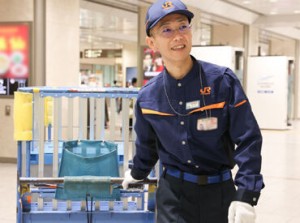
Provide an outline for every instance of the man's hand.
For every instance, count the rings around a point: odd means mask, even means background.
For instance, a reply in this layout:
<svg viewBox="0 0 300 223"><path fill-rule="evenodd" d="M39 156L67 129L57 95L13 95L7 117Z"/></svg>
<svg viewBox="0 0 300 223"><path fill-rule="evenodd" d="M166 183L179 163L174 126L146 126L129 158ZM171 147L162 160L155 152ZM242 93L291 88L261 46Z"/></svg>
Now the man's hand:
<svg viewBox="0 0 300 223"><path fill-rule="evenodd" d="M234 202L231 202L228 212L228 223L255 223L255 220L256 216L254 207L249 204L245 202L236 201L232 201Z"/></svg>
<svg viewBox="0 0 300 223"><path fill-rule="evenodd" d="M122 185L123 189L126 189L124 190L128 189L128 185L134 183L136 183L143 180L138 180L134 179L131 175L131 170L127 170L124 175L124 181L123 179Z"/></svg>

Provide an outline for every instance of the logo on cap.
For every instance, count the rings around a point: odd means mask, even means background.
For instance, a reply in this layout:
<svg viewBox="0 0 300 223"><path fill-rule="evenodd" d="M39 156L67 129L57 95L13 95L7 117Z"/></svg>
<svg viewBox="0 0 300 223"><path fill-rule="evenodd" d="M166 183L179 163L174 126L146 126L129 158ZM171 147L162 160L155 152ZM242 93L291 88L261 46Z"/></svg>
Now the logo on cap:
<svg viewBox="0 0 300 223"><path fill-rule="evenodd" d="M168 1L166 2L162 5L163 10L164 9L169 9L175 6L173 5L172 1Z"/></svg>

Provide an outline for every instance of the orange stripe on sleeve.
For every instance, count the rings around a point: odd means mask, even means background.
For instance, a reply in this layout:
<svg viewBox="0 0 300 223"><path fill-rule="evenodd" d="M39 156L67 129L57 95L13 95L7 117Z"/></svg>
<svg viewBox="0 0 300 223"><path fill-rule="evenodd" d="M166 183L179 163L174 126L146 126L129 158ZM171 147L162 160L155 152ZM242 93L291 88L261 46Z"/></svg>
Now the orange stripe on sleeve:
<svg viewBox="0 0 300 223"><path fill-rule="evenodd" d="M165 113L156 111L155 110L145 109L142 108L141 111L142 109L142 114L151 114L165 116L174 116L174 114Z"/></svg>
<svg viewBox="0 0 300 223"><path fill-rule="evenodd" d="M247 102L247 100L244 100L238 103L234 106L235 108L240 106Z"/></svg>

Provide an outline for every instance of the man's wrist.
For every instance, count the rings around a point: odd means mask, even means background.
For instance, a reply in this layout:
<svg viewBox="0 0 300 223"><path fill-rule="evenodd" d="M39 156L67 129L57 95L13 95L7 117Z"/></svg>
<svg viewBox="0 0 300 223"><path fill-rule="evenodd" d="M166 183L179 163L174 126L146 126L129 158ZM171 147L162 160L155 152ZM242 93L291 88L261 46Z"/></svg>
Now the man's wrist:
<svg viewBox="0 0 300 223"><path fill-rule="evenodd" d="M136 180L141 180L145 179L148 175L146 172L146 174L143 172L139 170L134 168L135 167L132 167L131 172L131 176Z"/></svg>
<svg viewBox="0 0 300 223"><path fill-rule="evenodd" d="M240 201L245 202L253 206L257 205L258 199L259 201L260 193L260 192L251 191L244 189L238 189L236 192L234 199L236 201Z"/></svg>

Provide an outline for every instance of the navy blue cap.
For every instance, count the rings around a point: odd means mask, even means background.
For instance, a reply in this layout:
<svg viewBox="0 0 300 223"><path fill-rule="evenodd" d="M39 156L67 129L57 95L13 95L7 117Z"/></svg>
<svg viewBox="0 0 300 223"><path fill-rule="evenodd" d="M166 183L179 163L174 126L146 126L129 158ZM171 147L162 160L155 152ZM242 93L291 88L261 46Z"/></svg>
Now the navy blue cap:
<svg viewBox="0 0 300 223"><path fill-rule="evenodd" d="M190 23L191 20L194 16L194 14L187 9L186 5L179 0L158 0L150 6L147 12L146 19L145 24L146 22L146 32L149 37L150 35L150 29L154 27L160 20L171 13L181 14L186 15Z"/></svg>

